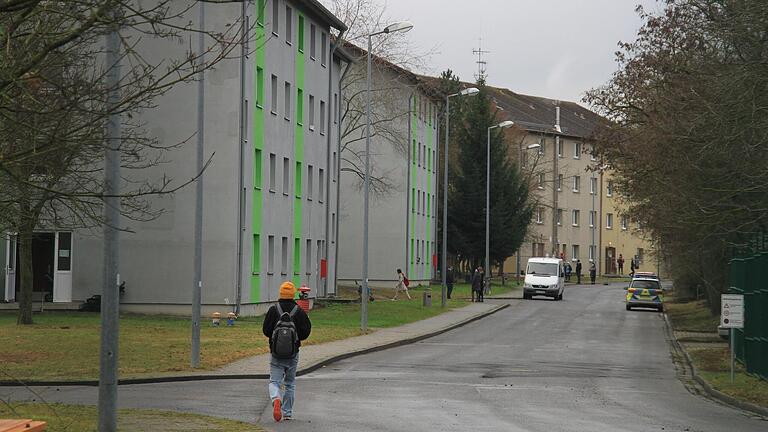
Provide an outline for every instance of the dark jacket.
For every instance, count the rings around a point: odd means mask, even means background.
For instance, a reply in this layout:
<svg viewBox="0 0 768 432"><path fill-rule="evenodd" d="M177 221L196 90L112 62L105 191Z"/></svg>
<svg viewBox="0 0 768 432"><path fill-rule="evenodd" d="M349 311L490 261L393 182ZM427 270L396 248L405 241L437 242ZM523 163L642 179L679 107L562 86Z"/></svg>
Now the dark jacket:
<svg viewBox="0 0 768 432"><path fill-rule="evenodd" d="M483 287L484 272L476 271L475 271L472 276L471 282L472 290L475 291L481 291Z"/></svg>
<svg viewBox="0 0 768 432"><path fill-rule="evenodd" d="M577 274L581 274L582 270L582 265L579 261L576 265L576 272Z"/></svg>
<svg viewBox="0 0 768 432"><path fill-rule="evenodd" d="M452 284L454 283L454 279L453 272L452 270L447 270L446 273L446 283L448 284Z"/></svg>
<svg viewBox="0 0 768 432"><path fill-rule="evenodd" d="M300 341L308 338L311 332L311 323L306 313L299 307L293 318L299 340L297 343L297 348L301 346ZM275 327L279 318L277 309L275 305L272 305L268 311L264 319L263 326L263 334L270 339L270 351L272 348L272 344L271 337ZM279 302L283 312L290 313L293 308L297 303L293 300L285 300L281 299Z"/></svg>

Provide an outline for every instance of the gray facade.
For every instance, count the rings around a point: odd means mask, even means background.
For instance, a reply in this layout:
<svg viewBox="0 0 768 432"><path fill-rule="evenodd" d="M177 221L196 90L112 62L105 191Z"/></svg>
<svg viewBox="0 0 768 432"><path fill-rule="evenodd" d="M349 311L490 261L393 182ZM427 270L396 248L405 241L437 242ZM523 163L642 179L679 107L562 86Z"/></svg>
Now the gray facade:
<svg viewBox="0 0 768 432"><path fill-rule="evenodd" d="M408 72L378 59L373 74L374 121L379 123L372 133L371 144L371 163L374 177L382 178L388 185L387 189L371 195L369 217L369 284L373 287L392 288L397 280L396 268L401 268L414 284L428 284L433 275L432 259L435 249L435 240L438 136L437 107L434 100L417 85L418 81ZM364 198L360 177L350 171L349 159L353 153L363 154L365 142L365 127L360 127L356 132L341 138L348 151L343 157L340 201L338 275L340 285L353 285L354 280L361 281L362 267ZM364 94L365 79L358 79L348 86L345 94ZM353 68L352 76L365 76L365 64L363 56ZM343 130L354 129L349 124L345 124ZM364 125L365 117L358 120Z"/></svg>
<svg viewBox="0 0 768 432"><path fill-rule="evenodd" d="M204 173L203 224L203 314L235 305L239 298L241 315L260 313L265 303L276 300L280 283L286 280L312 288L311 296L333 292L335 242L329 240L336 207L335 151L338 134L338 82L343 61L332 55L331 26L344 31L343 25L314 0L302 1L271 0L246 3L244 12L250 31L245 59L225 60L205 74L205 157L213 160ZM121 310L189 314L193 286L194 220L195 190L191 185L170 196L152 198L153 207L166 209L157 220L142 223L123 221L133 232L120 234L120 276L126 283L126 292L121 297ZM196 132L196 83L178 86L157 101L157 108L145 114L148 132L166 143L185 141ZM101 292L102 252L101 232L78 232L74 234L72 300L81 300ZM153 178L164 175L183 181L195 177L195 146L182 145L165 156L170 162L140 173ZM241 4L207 6L206 27L219 29L242 18ZM185 45L154 43L142 47L150 59L184 54ZM320 276L323 266L330 271Z"/></svg>

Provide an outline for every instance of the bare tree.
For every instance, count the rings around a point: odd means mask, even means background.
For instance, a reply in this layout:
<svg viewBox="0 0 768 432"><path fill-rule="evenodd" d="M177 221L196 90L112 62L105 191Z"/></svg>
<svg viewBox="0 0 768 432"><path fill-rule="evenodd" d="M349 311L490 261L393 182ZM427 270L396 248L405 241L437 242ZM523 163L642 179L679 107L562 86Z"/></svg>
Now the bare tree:
<svg viewBox="0 0 768 432"><path fill-rule="evenodd" d="M18 235L20 263L20 305L18 323L32 323L32 240L35 230L43 228L81 228L101 225L104 194L103 157L106 145L105 122L114 113L121 115L122 134L118 148L124 173L120 197L123 216L136 220L152 220L163 210L151 207L148 197L173 192L191 181L177 182L166 177L148 178L144 170L167 162L167 153L185 142L164 142L146 133L141 115L156 108L156 100L176 85L194 80L199 73L226 59L239 43L242 27L239 22L229 23L221 29L198 29L188 20L188 11L202 2L194 0L184 1L158 0L153 2L80 0L68 2L9 0L0 2L0 188L0 228ZM118 64L106 64L102 37L117 28L121 42L121 78L117 89L107 88L104 77ZM182 55L152 60L145 51L146 44L190 44ZM205 32L209 44L204 53L193 51L190 35ZM107 105L107 93L116 89L121 97L116 105ZM208 1L205 3L235 3L224 1Z"/></svg>

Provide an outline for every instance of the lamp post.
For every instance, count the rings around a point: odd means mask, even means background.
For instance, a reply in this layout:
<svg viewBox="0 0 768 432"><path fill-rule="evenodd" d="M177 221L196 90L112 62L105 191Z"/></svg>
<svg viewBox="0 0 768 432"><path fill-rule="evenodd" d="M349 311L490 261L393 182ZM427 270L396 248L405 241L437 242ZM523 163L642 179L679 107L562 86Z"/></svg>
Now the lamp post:
<svg viewBox="0 0 768 432"><path fill-rule="evenodd" d="M520 252L519 246L516 252L516 277L517 285L519 285L520 279L520 269L521 265ZM520 168L522 167L523 151L522 145L519 145L519 151L518 168L521 172ZM525 150L529 150L541 148L541 143L534 143L526 146Z"/></svg>
<svg viewBox="0 0 768 432"><path fill-rule="evenodd" d="M370 127L371 105L371 72L372 68L371 63L372 36L397 32L406 32L414 27L410 22L398 22L389 25L380 31L372 33L367 36L368 47L367 52L367 69L366 92L367 97L366 108L366 129L364 199L363 243L363 265L362 274L363 284L361 292L361 330L367 331L367 306L369 297L368 276L368 239L369 201L370 177Z"/></svg>
<svg viewBox="0 0 768 432"><path fill-rule="evenodd" d="M444 153L444 166L443 209L443 217L442 256L442 278L441 307L445 307L447 302L447 211L448 181L448 160L449 138L449 131L450 117L449 102L451 97L460 96L474 96L480 92L477 88L472 87L453 94L446 95L446 127Z"/></svg>
<svg viewBox="0 0 768 432"><path fill-rule="evenodd" d="M514 122L507 120L496 125L489 127L487 131L487 149L486 172L486 219L485 242L485 272L486 284L489 284L489 275L490 271L489 260L489 234L490 200L490 142L491 130L497 128L508 128L514 125Z"/></svg>

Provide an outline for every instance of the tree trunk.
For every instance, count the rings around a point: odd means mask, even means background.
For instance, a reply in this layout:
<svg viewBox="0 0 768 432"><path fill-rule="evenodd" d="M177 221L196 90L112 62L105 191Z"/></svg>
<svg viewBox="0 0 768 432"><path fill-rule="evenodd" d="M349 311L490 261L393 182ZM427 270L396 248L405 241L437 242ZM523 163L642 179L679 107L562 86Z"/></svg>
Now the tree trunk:
<svg viewBox="0 0 768 432"><path fill-rule="evenodd" d="M32 243L33 229L26 226L23 231L18 233L19 243L20 285L19 314L18 312L17 324L33 324L32 313L33 274L32 253Z"/></svg>

